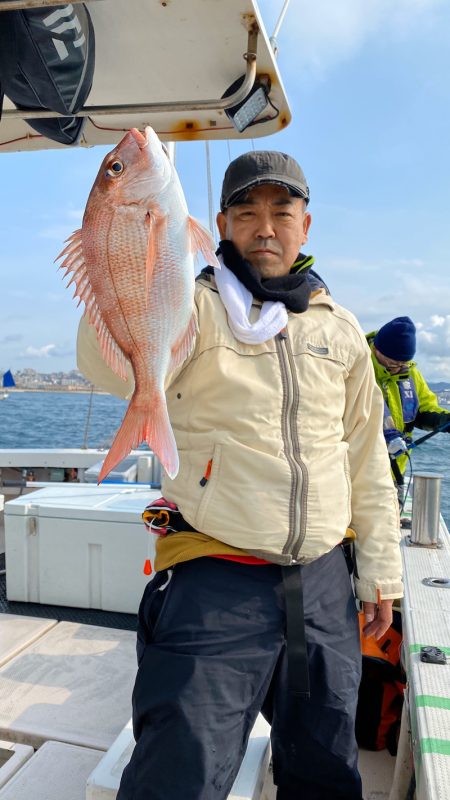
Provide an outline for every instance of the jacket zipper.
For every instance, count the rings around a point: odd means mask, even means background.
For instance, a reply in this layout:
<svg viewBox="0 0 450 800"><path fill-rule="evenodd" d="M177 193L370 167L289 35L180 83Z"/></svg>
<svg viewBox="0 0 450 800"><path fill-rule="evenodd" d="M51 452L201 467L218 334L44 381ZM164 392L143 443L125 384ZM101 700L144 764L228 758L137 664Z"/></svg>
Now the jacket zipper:
<svg viewBox="0 0 450 800"><path fill-rule="evenodd" d="M203 476L199 482L200 486L204 487L207 483L209 480L211 473L213 461L213 459L210 459L207 464L204 475Z"/></svg>
<svg viewBox="0 0 450 800"><path fill-rule="evenodd" d="M301 458L298 430L298 413L300 393L296 376L295 364L287 330L283 329L276 338L276 342L279 358L283 396L281 427L285 453L292 474L289 508L289 532L287 541L283 549L283 554L292 555L293 561L297 560L299 552L304 540L306 531L306 502L308 483L308 477L306 468ZM294 547L296 540L295 530L299 530L296 547Z"/></svg>

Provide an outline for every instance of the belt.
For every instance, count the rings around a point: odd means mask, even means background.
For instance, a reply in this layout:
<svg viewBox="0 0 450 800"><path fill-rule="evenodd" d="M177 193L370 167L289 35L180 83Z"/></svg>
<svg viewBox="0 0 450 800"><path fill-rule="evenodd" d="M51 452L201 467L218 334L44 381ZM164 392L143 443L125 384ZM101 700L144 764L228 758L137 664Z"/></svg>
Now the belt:
<svg viewBox="0 0 450 800"><path fill-rule="evenodd" d="M308 660L305 631L302 577L300 565L281 567L285 597L286 617L286 633L288 668L288 688L295 695L306 699L310 698L310 690Z"/></svg>

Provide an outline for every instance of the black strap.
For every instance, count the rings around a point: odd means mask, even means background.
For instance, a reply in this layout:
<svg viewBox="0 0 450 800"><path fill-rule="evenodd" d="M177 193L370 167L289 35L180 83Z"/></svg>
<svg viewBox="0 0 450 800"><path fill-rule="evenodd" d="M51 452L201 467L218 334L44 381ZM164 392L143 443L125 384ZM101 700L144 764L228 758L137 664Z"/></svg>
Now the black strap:
<svg viewBox="0 0 450 800"><path fill-rule="evenodd" d="M286 617L286 631L288 666L288 689L297 696L309 699L310 693L309 675L305 631L303 596L301 569L300 565L281 567L285 595Z"/></svg>

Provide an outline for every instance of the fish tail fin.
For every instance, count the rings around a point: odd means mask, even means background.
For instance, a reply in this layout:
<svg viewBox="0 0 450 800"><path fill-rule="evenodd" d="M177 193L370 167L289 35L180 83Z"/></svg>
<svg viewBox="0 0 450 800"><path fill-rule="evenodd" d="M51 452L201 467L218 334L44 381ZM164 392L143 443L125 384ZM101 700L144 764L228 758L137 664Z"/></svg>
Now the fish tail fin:
<svg viewBox="0 0 450 800"><path fill-rule="evenodd" d="M133 396L122 423L116 435L102 466L98 479L99 484L103 481L115 466L128 455L131 450L137 447L145 440L158 458L170 478L174 478L178 474L179 464L178 454L175 440L168 416L165 398L161 392L153 396L151 404L142 404L137 395Z"/></svg>

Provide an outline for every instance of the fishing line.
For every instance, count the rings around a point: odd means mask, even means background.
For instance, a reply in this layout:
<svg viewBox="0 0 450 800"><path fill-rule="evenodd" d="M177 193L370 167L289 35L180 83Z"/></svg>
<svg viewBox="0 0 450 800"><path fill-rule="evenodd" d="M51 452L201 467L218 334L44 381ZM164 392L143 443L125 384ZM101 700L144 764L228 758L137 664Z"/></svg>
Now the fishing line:
<svg viewBox="0 0 450 800"><path fill-rule="evenodd" d="M209 227L212 234L214 235L214 221L215 217L214 212L213 189L212 184L212 178L211 165L210 150L209 141L205 140L206 161L207 175L207 189L208 201L209 223Z"/></svg>
<svg viewBox="0 0 450 800"><path fill-rule="evenodd" d="M410 491L411 483L412 483L413 469L412 460L410 456L409 451L406 451L405 454L407 456L409 464L408 463L409 469L409 478L407 486L404 492L403 498L402 502L400 506L400 516L403 512L406 501L406 499Z"/></svg>
<svg viewBox="0 0 450 800"><path fill-rule="evenodd" d="M94 386L95 385L91 384L91 390L89 399L88 408L85 426L83 442L82 448L87 449L88 447L88 438L92 408L93 400Z"/></svg>

